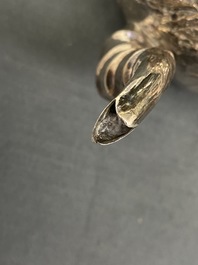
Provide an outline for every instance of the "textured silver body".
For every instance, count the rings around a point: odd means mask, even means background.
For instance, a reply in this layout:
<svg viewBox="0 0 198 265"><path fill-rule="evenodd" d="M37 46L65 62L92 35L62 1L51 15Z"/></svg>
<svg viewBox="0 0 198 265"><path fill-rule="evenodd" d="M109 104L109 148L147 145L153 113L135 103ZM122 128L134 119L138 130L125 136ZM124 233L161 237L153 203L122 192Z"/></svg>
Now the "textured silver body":
<svg viewBox="0 0 198 265"><path fill-rule="evenodd" d="M159 100L161 95L173 78L191 90L198 91L198 0L139 0L139 3L129 0L118 0L126 19L126 28L116 32L106 41L102 56L97 68L96 74L97 86L99 93L105 98L111 101L101 114L98 119L94 127L92 137L93 141L105 145L115 142L129 134L143 119L152 109Z"/></svg>
<svg viewBox="0 0 198 265"><path fill-rule="evenodd" d="M118 2L122 9L127 22L127 28L135 30L144 40L145 46L154 47L158 46L168 50L172 51L175 56L177 65L176 66L176 73L175 78L179 83L184 84L186 88L193 90L198 92L198 17L198 0L139 0L140 5L134 0L119 0Z"/></svg>

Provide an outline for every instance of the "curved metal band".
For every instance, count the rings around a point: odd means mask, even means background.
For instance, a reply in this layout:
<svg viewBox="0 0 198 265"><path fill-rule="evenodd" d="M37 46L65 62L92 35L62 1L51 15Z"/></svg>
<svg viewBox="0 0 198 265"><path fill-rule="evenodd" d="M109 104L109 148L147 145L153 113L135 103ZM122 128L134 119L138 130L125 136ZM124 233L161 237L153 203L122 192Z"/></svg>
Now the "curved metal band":
<svg viewBox="0 0 198 265"><path fill-rule="evenodd" d="M93 141L98 142L101 144L109 144L119 140L125 136L133 130L149 112L154 106L169 83L172 79L175 71L175 60L173 55L171 52L157 48L137 49L135 50L130 47L126 46L127 50L122 49L119 53L114 47L115 54L114 55L111 49L108 54L104 56L99 64L99 67L97 73L97 84L100 92L106 99L113 99L100 115L93 129Z"/></svg>

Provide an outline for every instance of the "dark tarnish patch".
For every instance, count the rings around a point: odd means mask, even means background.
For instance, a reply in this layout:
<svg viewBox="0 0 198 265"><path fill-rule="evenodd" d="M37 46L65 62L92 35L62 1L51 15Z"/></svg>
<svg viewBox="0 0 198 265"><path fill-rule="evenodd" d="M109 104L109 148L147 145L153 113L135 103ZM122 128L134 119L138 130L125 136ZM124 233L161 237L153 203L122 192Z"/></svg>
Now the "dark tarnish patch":
<svg viewBox="0 0 198 265"><path fill-rule="evenodd" d="M122 138L127 135L134 129L132 128L128 128L124 123L119 117L116 112L115 107L115 101L114 101L109 105L108 105L106 109L102 113L99 118L94 127L93 134L92 138L94 142L102 144L109 144L119 140L121 138Z"/></svg>

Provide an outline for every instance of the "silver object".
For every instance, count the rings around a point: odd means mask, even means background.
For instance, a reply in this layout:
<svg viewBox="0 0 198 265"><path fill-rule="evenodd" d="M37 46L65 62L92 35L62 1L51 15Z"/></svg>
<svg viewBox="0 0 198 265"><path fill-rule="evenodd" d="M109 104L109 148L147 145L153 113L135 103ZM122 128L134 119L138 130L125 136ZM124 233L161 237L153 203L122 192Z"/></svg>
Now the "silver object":
<svg viewBox="0 0 198 265"><path fill-rule="evenodd" d="M94 142L104 145L114 143L127 135L134 130L155 105L166 88L174 77L181 83L193 90L198 91L198 0L139 0L139 5L135 4L133 0L120 0L119 2L125 15L127 23L126 29L116 32L106 41L103 54L96 71L97 87L99 92L102 96L110 101L97 120L93 130L92 138ZM139 17L135 19L135 13L139 12L140 11L142 19L138 21Z"/></svg>

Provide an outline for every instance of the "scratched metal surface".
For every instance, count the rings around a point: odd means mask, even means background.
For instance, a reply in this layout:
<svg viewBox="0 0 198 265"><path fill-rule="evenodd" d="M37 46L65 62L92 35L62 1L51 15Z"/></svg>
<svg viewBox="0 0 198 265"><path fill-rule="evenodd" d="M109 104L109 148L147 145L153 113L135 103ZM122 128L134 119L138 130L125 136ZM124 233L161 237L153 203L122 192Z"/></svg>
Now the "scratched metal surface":
<svg viewBox="0 0 198 265"><path fill-rule="evenodd" d="M138 129L129 137L112 146L102 147L90 143L91 129L96 117L106 103L97 95L93 77L101 43L108 34L121 26L123 22L114 1L85 0L82 7L82 1L78 0L73 2L66 0L51 1L0 0L0 9L0 128L0 264L5 265L121 265L137 264L142 265L196 265L198 258L198 162L198 96L186 90L175 87L169 88L155 109Z"/></svg>

